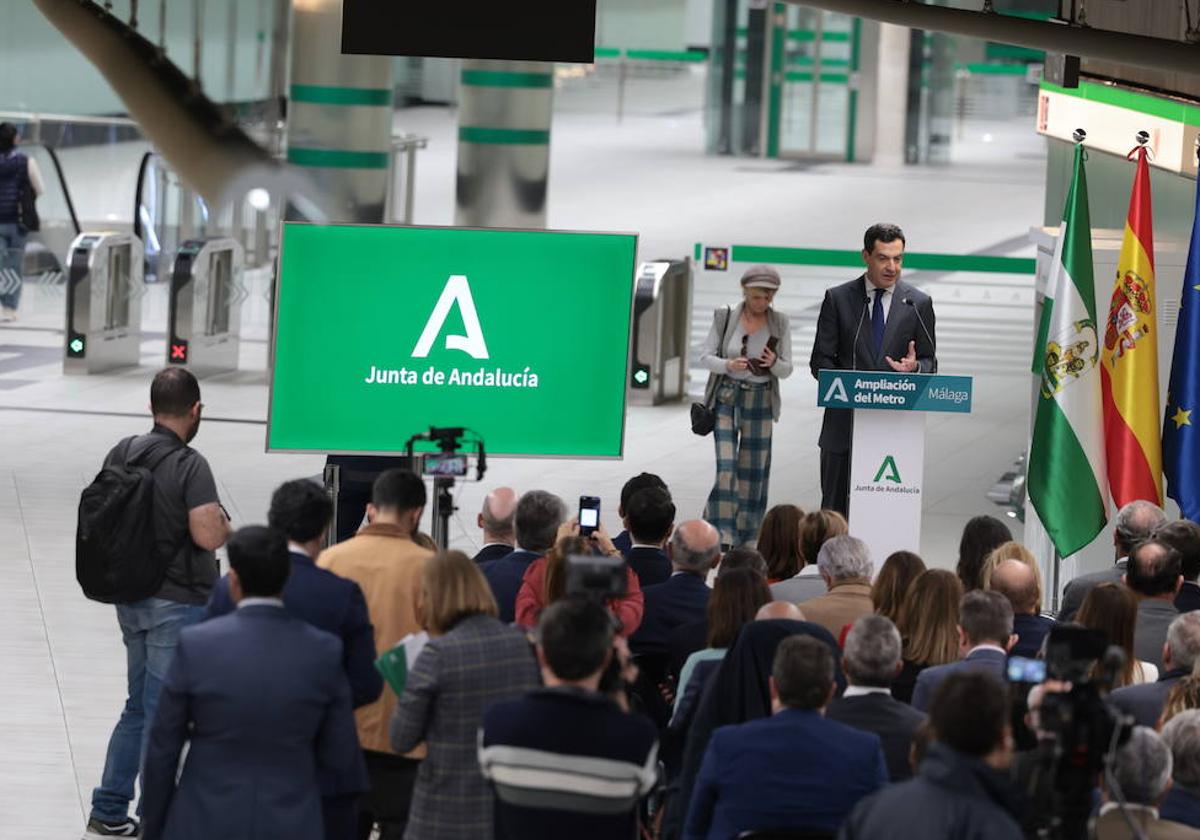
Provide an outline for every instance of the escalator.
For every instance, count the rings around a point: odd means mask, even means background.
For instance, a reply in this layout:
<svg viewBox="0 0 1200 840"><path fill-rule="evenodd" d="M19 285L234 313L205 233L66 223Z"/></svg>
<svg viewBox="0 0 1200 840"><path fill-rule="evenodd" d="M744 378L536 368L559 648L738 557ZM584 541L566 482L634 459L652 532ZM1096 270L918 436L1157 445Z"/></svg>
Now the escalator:
<svg viewBox="0 0 1200 840"><path fill-rule="evenodd" d="M45 191L37 203L41 224L40 231L29 234L22 267L25 283L57 284L61 282L63 269L62 261L72 241L81 231L75 203L65 177L59 156L53 147L42 144L23 144L19 150L35 161L41 173Z"/></svg>

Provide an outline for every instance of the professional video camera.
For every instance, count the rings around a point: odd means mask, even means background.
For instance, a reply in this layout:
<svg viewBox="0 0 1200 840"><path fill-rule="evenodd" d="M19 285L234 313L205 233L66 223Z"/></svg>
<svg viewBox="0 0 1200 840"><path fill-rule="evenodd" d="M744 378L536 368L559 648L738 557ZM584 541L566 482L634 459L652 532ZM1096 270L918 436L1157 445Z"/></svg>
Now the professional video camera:
<svg viewBox="0 0 1200 840"><path fill-rule="evenodd" d="M469 472L469 453L463 450L463 438L471 435L472 439L467 441L468 446L473 447L476 460L476 481L481 481L486 473L486 454L482 438L470 430L460 427L430 427L428 432L413 435L406 443L406 454L411 464L418 464L421 475L434 478L434 489L432 511L432 538L440 548L445 549L448 544L449 518L456 509L451 491L457 478L465 478ZM436 444L438 451L414 454L415 444L419 441L428 441Z"/></svg>
<svg viewBox="0 0 1200 840"><path fill-rule="evenodd" d="M572 555L567 559L566 595L579 596L605 604L609 599L625 597L627 591L626 563L622 558L599 555Z"/></svg>
<svg viewBox="0 0 1200 840"><path fill-rule="evenodd" d="M1124 665L1125 655L1119 647L1109 646L1103 632L1067 625L1053 628L1048 636L1045 662L1011 657L1008 664L1009 680L1015 685L1013 728L1017 749L1027 751L1018 758L1018 774L1030 802L1031 824L1026 826L1033 836L1066 840L1084 840L1087 836L1087 823L1093 807L1092 796L1101 775L1108 769L1117 749L1129 738L1130 725L1104 697ZM1044 691L1032 730L1025 722L1027 690L1044 680L1070 684L1070 691Z"/></svg>

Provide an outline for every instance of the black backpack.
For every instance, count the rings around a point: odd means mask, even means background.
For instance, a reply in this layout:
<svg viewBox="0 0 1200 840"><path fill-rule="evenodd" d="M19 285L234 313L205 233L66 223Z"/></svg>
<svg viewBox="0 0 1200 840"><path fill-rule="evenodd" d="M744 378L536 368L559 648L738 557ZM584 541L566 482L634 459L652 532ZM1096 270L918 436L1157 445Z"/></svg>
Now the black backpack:
<svg viewBox="0 0 1200 840"><path fill-rule="evenodd" d="M76 575L86 597L104 603L132 603L152 596L163 586L170 557L162 556L156 539L153 507L154 469L170 454L180 448L166 443L151 446L130 463L129 452L135 436L119 443L112 460L82 492L78 512L76 542Z"/></svg>

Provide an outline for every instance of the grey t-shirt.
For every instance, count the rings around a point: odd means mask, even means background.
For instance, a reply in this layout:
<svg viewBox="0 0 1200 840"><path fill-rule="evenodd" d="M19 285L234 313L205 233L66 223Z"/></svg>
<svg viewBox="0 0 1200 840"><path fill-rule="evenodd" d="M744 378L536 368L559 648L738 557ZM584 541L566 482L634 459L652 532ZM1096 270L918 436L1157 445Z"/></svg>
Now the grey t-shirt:
<svg viewBox="0 0 1200 840"><path fill-rule="evenodd" d="M747 337L746 329L739 318L735 329L731 330L726 344L724 356L728 359L736 358L743 355L743 340L746 339L745 356L750 359L755 359L761 356L767 345L770 335L769 327L765 324ZM770 382L770 375L755 374L749 370L742 371L727 371L725 375L732 379L756 383Z"/></svg>
<svg viewBox="0 0 1200 840"><path fill-rule="evenodd" d="M167 446L176 448L158 464L154 471L154 499L156 538L163 554L171 553L164 583L155 597L186 604L201 605L206 603L219 573L215 552L200 548L193 543L188 526L188 512L197 507L219 501L214 478L206 459L191 447L184 445L172 431L157 424L152 431L135 439L130 448L129 459L136 460L152 447ZM106 467L112 461L116 451L114 447L105 460Z"/></svg>

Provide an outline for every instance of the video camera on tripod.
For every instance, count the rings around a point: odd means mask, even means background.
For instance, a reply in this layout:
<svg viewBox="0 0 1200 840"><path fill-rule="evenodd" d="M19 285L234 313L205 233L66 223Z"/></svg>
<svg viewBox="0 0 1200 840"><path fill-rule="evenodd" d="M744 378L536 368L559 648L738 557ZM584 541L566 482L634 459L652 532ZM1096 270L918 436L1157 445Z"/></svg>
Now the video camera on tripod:
<svg viewBox="0 0 1200 840"><path fill-rule="evenodd" d="M475 459L476 481L481 481L486 473L486 454L483 440L478 434L462 427L430 427L428 431L410 436L405 445L406 456L420 474L434 479L433 503L431 512L432 526L432 539L442 550L448 546L449 519L456 509L451 491L457 479L465 479L470 471L470 452L463 449L464 439L467 446L472 448ZM417 453L414 447L419 440L435 443L438 451Z"/></svg>

